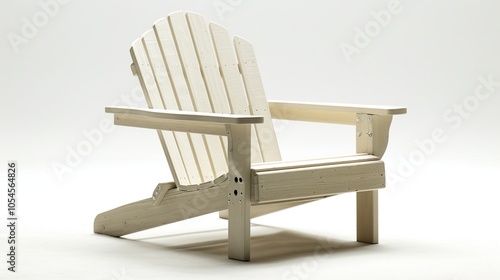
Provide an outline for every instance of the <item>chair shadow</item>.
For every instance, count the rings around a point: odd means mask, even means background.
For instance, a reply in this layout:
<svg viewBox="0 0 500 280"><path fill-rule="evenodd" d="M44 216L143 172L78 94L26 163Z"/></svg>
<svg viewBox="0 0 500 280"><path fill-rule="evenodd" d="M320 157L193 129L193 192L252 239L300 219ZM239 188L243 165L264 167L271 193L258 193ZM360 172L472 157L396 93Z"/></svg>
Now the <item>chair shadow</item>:
<svg viewBox="0 0 500 280"><path fill-rule="evenodd" d="M335 257L341 254L354 253L371 245L354 241L333 239L325 236L312 235L290 230L252 223L251 250L251 263L265 263L282 261L289 259L309 257ZM157 236L146 238L121 238L131 242L145 243L149 245L148 247L159 248L166 250L174 250L180 253L227 260L228 243L227 238L227 229L219 229L215 230L201 231L191 233Z"/></svg>

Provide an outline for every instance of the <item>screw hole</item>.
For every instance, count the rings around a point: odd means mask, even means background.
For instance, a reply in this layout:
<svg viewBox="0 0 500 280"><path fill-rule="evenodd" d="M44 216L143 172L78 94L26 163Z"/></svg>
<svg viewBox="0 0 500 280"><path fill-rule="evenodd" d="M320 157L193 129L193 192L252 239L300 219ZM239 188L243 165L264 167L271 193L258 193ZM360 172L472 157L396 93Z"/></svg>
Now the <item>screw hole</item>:
<svg viewBox="0 0 500 280"><path fill-rule="evenodd" d="M237 190L234 190L234 194L235 196L239 193L238 192Z"/></svg>

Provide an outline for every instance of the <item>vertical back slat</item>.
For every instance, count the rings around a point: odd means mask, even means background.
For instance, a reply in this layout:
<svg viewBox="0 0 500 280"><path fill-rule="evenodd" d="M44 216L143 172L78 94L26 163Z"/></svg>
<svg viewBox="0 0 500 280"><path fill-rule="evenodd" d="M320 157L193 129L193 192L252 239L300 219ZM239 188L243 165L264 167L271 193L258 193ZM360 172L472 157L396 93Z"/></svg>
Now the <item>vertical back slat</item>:
<svg viewBox="0 0 500 280"><path fill-rule="evenodd" d="M179 110L195 111L189 92L189 90L177 50L171 31L170 26L166 18L164 18L156 22L153 28L160 46L164 61L165 61L178 106ZM192 184L198 184L209 181L214 180L214 174L209 159L209 155L205 145L205 141L202 135L198 134L189 134L189 144L196 157L196 166L186 166L186 168L191 168L198 169L201 175L201 178L199 182L195 182Z"/></svg>
<svg viewBox="0 0 500 280"><path fill-rule="evenodd" d="M140 82L146 98L147 103L149 108L160 108L164 107L163 102L159 93L150 64L149 60L141 40L136 40L133 44L130 51ZM190 181L185 169L182 158L177 148L177 143L173 133L169 131L158 131L159 137L172 172L174 179L178 184L189 185Z"/></svg>
<svg viewBox="0 0 500 280"><path fill-rule="evenodd" d="M206 89L212 106L213 112L227 114L232 113L229 104L217 61L216 56L208 28L208 24L202 16L198 14L187 12L186 17L190 29L193 42L198 59ZM227 157L227 137L220 137L226 157Z"/></svg>
<svg viewBox="0 0 500 280"><path fill-rule="evenodd" d="M188 21L194 45L205 84L214 112L227 114L231 113L224 86L220 73L215 52L210 36L208 25L203 17L200 15L192 13L186 13L186 17Z"/></svg>
<svg viewBox="0 0 500 280"><path fill-rule="evenodd" d="M164 109L179 110L178 103L171 84L157 37L155 34L154 30L150 30L142 36L142 41L150 62L150 66L153 71L154 77L161 96L159 97L154 97L157 99L161 98L163 100L163 104L157 103L152 104L154 109ZM189 185L195 184L199 184L203 182L202 177L191 146L191 142L187 134L182 132L174 132L174 136L176 141L179 152L181 156L185 171L189 179Z"/></svg>
<svg viewBox="0 0 500 280"><path fill-rule="evenodd" d="M254 52L252 45L247 41L240 37L234 36L234 43L248 99L252 115L260 115L264 117L264 123L257 125L256 124L257 136L262 153L263 159L265 162L272 161L280 161L281 157L268 105Z"/></svg>
<svg viewBox="0 0 500 280"><path fill-rule="evenodd" d="M205 83L202 76L199 65L188 24L186 20L185 13L179 12L168 15L168 18L172 33L183 68L185 76L195 110L201 112L214 112L205 87ZM198 158L198 162L201 164L211 163L211 168L208 166L203 166L203 171L212 170L213 174L212 180L227 173L227 162L220 136L204 135L208 152L210 157L207 159Z"/></svg>
<svg viewBox="0 0 500 280"><path fill-rule="evenodd" d="M250 113L249 107L242 78L238 67L238 63L233 45L228 32L224 27L216 24L210 23L210 31L215 49L220 71L231 107L231 112L235 114L244 114L249 115ZM255 125L252 125L252 144L251 151L252 163L258 163L263 161L259 143L256 134Z"/></svg>
<svg viewBox="0 0 500 280"><path fill-rule="evenodd" d="M149 108L192 111L259 115L264 116L265 123L251 126L252 148L252 162L277 161L281 159L269 110L252 46L246 41L236 36L233 43L226 29L216 24L208 24L202 16L192 13L176 12L156 22L152 30L145 33L141 39L134 42L131 52L134 63L134 69L138 74ZM227 139L219 136L163 131L158 131L160 139L177 185L183 190L188 190L209 187L223 179L227 173Z"/></svg>

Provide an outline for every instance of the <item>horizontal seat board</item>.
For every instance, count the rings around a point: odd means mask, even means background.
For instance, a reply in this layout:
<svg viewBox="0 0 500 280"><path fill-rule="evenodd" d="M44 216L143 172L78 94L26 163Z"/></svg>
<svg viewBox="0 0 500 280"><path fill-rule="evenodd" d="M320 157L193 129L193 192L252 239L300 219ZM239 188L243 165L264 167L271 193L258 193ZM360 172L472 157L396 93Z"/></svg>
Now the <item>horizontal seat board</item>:
<svg viewBox="0 0 500 280"><path fill-rule="evenodd" d="M154 109L144 109L124 107L106 107L104 112L111 113L115 113L146 116L153 118L168 119L188 121L194 121L212 123L235 124L242 124L263 123L263 117L259 116L212 113L198 112Z"/></svg>
<svg viewBox="0 0 500 280"><path fill-rule="evenodd" d="M307 167L295 169L289 169L272 171L256 172L252 175L252 189L251 198L253 202L276 201L285 201L300 198L324 196L340 193L356 191L377 189L385 187L385 170L383 161L377 160L378 161L359 162L313 167Z"/></svg>
<svg viewBox="0 0 500 280"><path fill-rule="evenodd" d="M338 164L358 162L380 160L376 156L364 154L359 154L357 155L336 157L330 158L315 159L294 161L278 162L261 163L252 165L252 172L260 172L280 170L309 167L329 165Z"/></svg>

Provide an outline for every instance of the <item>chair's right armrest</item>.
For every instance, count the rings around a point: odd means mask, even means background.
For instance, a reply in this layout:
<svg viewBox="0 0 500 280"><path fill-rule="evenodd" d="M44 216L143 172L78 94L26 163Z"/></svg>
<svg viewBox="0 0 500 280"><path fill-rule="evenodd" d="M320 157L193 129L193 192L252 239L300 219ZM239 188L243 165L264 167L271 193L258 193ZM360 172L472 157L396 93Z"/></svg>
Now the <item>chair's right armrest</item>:
<svg viewBox="0 0 500 280"><path fill-rule="evenodd" d="M349 104L323 103L293 102L282 101L269 101L269 106L272 117L277 119L330 123L356 125L356 114L365 114L390 116L406 113L406 107L384 106L363 105Z"/></svg>
<svg viewBox="0 0 500 280"><path fill-rule="evenodd" d="M227 135L227 125L246 125L259 123L263 122L263 116L226 114L197 112L168 110L146 109L139 108L117 107L106 107L105 112L114 114L114 123L118 125L147 128L173 131L199 133L218 135Z"/></svg>

